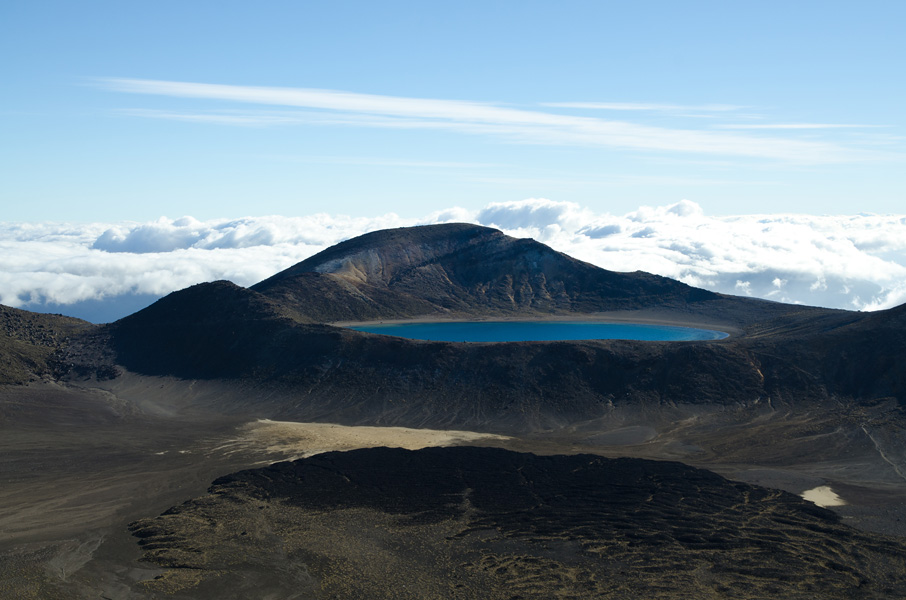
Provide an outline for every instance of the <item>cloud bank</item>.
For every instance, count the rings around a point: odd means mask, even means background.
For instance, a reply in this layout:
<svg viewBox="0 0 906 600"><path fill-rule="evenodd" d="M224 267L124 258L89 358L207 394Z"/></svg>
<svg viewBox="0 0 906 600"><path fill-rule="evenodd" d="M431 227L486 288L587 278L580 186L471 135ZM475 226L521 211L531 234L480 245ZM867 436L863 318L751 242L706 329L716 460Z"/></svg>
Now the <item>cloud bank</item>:
<svg viewBox="0 0 906 600"><path fill-rule="evenodd" d="M201 221L188 217L143 223L0 223L0 304L75 314L80 303L99 303L110 308L93 320L112 320L125 315L121 306L135 307L125 300L146 296L147 301L199 282L227 279L247 287L335 243L376 229L446 222L470 222L496 227L515 237L531 237L582 260L613 271L649 271L714 291L794 303L862 310L877 310L906 303L906 216L853 215L849 216L769 215L707 216L697 204L685 200L668 206L644 207L624 215L598 213L576 204L545 199L490 204L475 212L456 207L411 220L392 214L360 218L322 213L298 217L269 216Z"/></svg>

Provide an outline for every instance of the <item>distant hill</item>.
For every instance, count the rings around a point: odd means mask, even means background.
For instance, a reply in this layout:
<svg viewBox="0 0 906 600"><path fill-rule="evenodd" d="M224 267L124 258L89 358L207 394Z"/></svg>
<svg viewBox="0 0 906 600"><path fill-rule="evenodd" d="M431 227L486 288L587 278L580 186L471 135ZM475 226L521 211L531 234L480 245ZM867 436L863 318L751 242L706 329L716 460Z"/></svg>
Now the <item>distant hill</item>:
<svg viewBox="0 0 906 600"><path fill-rule="evenodd" d="M658 308L690 314L724 315L735 321L746 321L787 312L788 306L764 301L724 296L645 272L621 273L605 270L562 254L532 239L514 239L495 229L467 224L444 224L377 231L335 245L255 285L251 288L317 322L388 319L421 316L531 316Z"/></svg>

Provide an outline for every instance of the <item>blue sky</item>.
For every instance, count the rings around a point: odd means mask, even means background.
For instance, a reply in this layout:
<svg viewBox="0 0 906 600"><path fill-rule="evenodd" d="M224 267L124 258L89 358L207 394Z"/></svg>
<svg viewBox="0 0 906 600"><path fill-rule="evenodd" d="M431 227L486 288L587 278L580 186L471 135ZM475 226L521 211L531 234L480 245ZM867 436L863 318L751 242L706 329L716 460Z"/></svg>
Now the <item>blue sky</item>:
<svg viewBox="0 0 906 600"><path fill-rule="evenodd" d="M350 236L386 228L458 220L499 227L512 236L531 237L598 266L617 271L645 270L720 292L832 307L877 311L906 302L906 35L906 2L486 2L155 1L151 2L6 0L0 4L0 51L5 58L0 88L0 303L109 322L189 284L223 278L248 286Z"/></svg>
<svg viewBox="0 0 906 600"><path fill-rule="evenodd" d="M537 198L576 203L597 213L625 214L643 205L666 206L687 198L712 215L791 212L815 214L902 213L906 188L904 2L644 2L264 2L58 2L9 0L0 6L0 51L7 57L0 97L2 222L143 220L190 215L199 219L268 215L298 216L319 213L371 216L391 212L412 219L454 206L476 211L491 203Z"/></svg>

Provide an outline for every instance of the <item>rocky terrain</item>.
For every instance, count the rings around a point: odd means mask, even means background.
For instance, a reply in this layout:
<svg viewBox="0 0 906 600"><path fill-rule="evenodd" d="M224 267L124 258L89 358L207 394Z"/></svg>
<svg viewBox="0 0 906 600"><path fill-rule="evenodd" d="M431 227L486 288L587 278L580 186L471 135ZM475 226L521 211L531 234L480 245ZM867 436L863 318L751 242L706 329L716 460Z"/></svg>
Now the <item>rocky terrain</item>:
<svg viewBox="0 0 906 600"><path fill-rule="evenodd" d="M207 494L130 526L150 561L166 570L144 586L182 598L202 594L238 599L259 592L281 597L407 598L770 598L869 598L906 596L906 543L898 539L867 535L842 525L838 516L791 494L729 481L710 472L676 463L585 455L544 457L495 449L462 447L419 450L377 449L325 454L218 478ZM243 587L237 589L233 573L244 573Z"/></svg>
<svg viewBox="0 0 906 600"><path fill-rule="evenodd" d="M45 315L17 309L0 305L0 384L20 384L36 380L51 373L53 369L51 357L53 353L63 347L71 336L89 330L93 325L80 320L59 315Z"/></svg>
<svg viewBox="0 0 906 600"><path fill-rule="evenodd" d="M493 597L732 597L903 597L902 536L906 536L906 307L864 314L719 295L645 273L613 273L573 259L531 240L516 240L491 229L469 225L443 225L376 232L339 244L248 289L228 282L204 283L175 293L107 327L2 307L0 344L0 597L236 598L251 590L276 598ZM527 319L576 318L700 325L732 333L724 340L701 342L602 341L497 343L426 342L355 332L337 322L422 318ZM405 444L415 438L502 448L404 451L368 450L325 455L229 475L243 469L335 449ZM828 512L795 496L818 487L829 487L846 502ZM293 425L265 426L275 421L346 425L297 435ZM455 435L430 434L426 429L459 430Z"/></svg>

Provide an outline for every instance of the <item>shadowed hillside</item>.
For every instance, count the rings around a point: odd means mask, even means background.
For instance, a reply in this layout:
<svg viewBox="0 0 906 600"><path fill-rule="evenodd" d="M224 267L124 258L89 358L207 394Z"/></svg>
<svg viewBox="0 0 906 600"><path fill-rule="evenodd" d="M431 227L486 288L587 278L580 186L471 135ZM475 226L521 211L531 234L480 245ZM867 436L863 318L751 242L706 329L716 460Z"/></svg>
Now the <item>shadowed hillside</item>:
<svg viewBox="0 0 906 600"><path fill-rule="evenodd" d="M814 380L813 385L822 385L829 395L839 395L865 399L891 397L906 406L906 304L892 309L868 313L840 312L812 316L792 314L751 328L747 337L739 340L740 344L763 356L762 362L771 368L786 371L776 377L788 381L795 378Z"/></svg>
<svg viewBox="0 0 906 600"><path fill-rule="evenodd" d="M166 570L157 579L145 582L146 588L175 597L215 596L238 599L253 590L279 595L285 590L334 598L463 598L508 600L514 598L705 598L788 599L901 597L905 593L906 547L899 541L867 535L842 525L838 516L787 493L729 481L710 472L675 463L579 455L544 457L486 448L440 448L411 451L384 448L327 454L219 478L205 495L130 526L150 561Z"/></svg>
<svg viewBox="0 0 906 600"><path fill-rule="evenodd" d="M244 408L271 416L426 426L464 426L532 430L600 417L621 406L671 406L681 404L746 405L763 400L803 404L833 399L904 397L902 360L906 354L901 310L867 315L721 296L648 274L616 274L574 260L530 240L515 240L491 229L468 225L446 225L375 232L336 246L247 290L226 281L202 284L171 294L153 305L104 329L108 336L76 345L60 362L79 374L91 369L92 358L111 353L98 346L108 342L116 363L136 373L189 379L228 380L257 391L245 393ZM536 310L602 309L616 305L663 310L669 315L699 315L743 329L744 334L716 342L651 342L605 341L490 344L423 342L363 333L313 322L313 315L328 311L334 319L351 307L369 307L383 314L404 314L422 308L482 316L494 312L524 317ZM524 293L512 293L516 281L522 281ZM327 285L333 295L323 295L321 284ZM301 291L315 299L301 302ZM276 398L269 406L260 397Z"/></svg>
<svg viewBox="0 0 906 600"><path fill-rule="evenodd" d="M763 395L763 383L748 355L732 345L714 344L607 341L488 344L425 342L363 333L322 325L301 324L270 313L250 314L241 310L261 296L225 283L199 285L160 301L186 309L188 313L166 311L170 318L139 313L116 324L110 328L119 363L132 371L152 375L173 375L188 379L229 379L259 390L254 396L268 395L262 389L285 392L296 398L292 405L273 409L278 416L296 418L328 413L343 421L405 424L417 426L464 426L533 428L602 416L616 403L731 403ZM212 307L205 318L199 318L185 306L184 293ZM246 409L254 409L256 400L249 399Z"/></svg>
<svg viewBox="0 0 906 600"><path fill-rule="evenodd" d="M498 344L425 342L363 333L325 325L301 323L280 313L267 297L225 282L203 284L172 294L155 305L108 328L117 363L134 372L149 375L170 375L188 379L229 380L256 392L243 392L245 410L286 418L328 418L355 423L368 422L425 426L537 429L605 416L616 407L691 404L732 405L771 400L805 405L837 398L863 399L904 398L902 361L906 350L901 328L884 317L848 314L820 318L798 333L761 333L713 342L641 342L625 341L533 342ZM259 397L290 396L293 401L269 406Z"/></svg>

